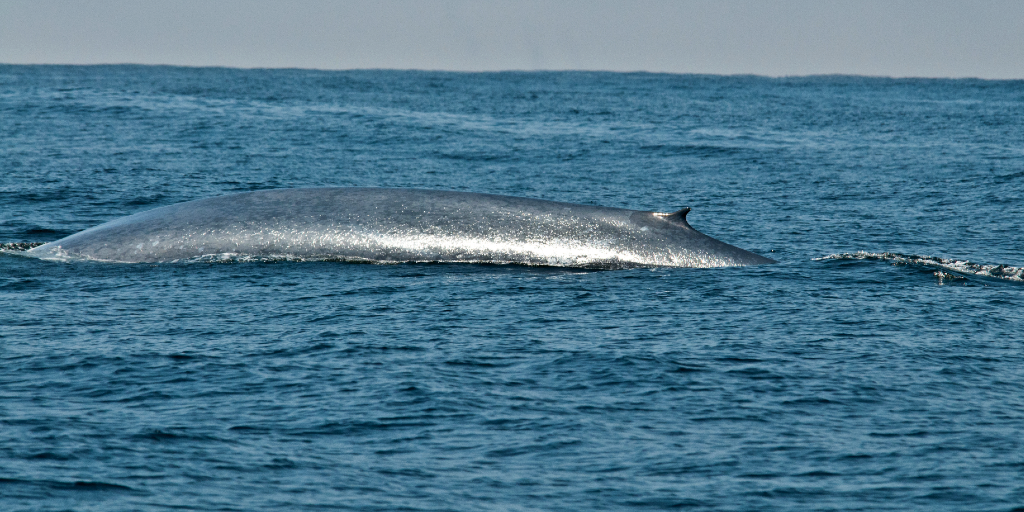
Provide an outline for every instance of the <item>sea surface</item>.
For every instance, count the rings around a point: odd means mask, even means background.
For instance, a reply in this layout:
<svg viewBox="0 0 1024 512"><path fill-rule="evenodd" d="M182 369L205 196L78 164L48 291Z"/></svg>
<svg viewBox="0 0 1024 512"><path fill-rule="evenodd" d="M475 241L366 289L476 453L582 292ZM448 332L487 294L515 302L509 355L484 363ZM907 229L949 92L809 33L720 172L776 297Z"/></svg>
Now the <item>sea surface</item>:
<svg viewBox="0 0 1024 512"><path fill-rule="evenodd" d="M279 70L121 66L4 66L0 66L0 309L0 509L7 511L233 510L502 511L657 510L1013 511L1024 504L1024 81L901 79L836 76L794 78L570 72L492 73ZM18 251L133 213L189 200L263 189L324 186L388 186L480 192L652 211L691 207L690 224L714 238L778 260L780 264L740 268L595 270L507 265L247 261L140 264L42 261Z"/></svg>

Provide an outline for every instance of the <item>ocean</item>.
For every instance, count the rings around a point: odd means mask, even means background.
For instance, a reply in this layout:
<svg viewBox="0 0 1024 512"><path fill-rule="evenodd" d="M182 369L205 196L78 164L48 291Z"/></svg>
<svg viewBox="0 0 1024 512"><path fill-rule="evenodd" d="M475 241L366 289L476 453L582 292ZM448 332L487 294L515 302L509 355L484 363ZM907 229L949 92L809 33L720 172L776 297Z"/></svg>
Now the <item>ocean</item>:
<svg viewBox="0 0 1024 512"><path fill-rule="evenodd" d="M0 66L0 462L0 510L226 510L834 510L1021 511L1024 499L1024 81L905 79L841 76L783 78L632 73L253 70L146 66ZM712 269L646 268L603 270L541 266L417 263L380 265L324 261L199 261L157 264L44 261L20 251L132 213L186 201L254 190L330 186L404 187L489 193L641 210L674 211L688 205L690 225L717 239L780 261L775 265Z"/></svg>

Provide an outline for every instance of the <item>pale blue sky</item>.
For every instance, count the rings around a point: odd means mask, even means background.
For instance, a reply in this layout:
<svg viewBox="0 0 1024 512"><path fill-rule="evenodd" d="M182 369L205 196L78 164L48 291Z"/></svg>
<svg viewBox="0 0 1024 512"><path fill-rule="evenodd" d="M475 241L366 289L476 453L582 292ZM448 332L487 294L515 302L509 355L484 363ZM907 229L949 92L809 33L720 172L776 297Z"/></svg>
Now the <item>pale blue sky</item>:
<svg viewBox="0 0 1024 512"><path fill-rule="evenodd" d="M162 0L1 0L0 5L0 63L129 63L248 67L292 67L329 69L382 68L464 70L501 70L570 69L734 74L797 75L832 73L896 76L1024 78L1024 0L955 1L845 0L733 0L539 1L387 0L372 1Z"/></svg>

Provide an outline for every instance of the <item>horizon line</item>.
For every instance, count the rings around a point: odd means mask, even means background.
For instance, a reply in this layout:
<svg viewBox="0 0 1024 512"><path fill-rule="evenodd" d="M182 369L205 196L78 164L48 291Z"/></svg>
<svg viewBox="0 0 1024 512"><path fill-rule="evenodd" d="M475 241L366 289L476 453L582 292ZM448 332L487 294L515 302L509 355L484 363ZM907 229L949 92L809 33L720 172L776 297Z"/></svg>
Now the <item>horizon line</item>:
<svg viewBox="0 0 1024 512"><path fill-rule="evenodd" d="M976 76L872 75L838 72L831 72L800 74L782 74L778 75L754 73L726 73L635 70L550 68L522 69L447 69L374 67L328 68L289 66L196 65L186 64L119 62L71 63L50 62L37 63L0 62L0 66L75 67L129 66L142 67L161 67L191 69L223 69L245 71L308 71L331 72L372 71L477 74L520 73L591 73L664 75L687 76L746 77L773 79L843 77L900 80L966 80L989 81L1024 81L1024 77L1020 78L991 78Z"/></svg>

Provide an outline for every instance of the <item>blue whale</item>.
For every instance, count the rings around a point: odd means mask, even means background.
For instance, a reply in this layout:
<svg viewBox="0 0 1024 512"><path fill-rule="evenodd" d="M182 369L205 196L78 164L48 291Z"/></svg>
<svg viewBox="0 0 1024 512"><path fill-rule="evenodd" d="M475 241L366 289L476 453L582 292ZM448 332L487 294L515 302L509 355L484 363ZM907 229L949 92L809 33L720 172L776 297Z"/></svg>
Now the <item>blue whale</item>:
<svg viewBox="0 0 1024 512"><path fill-rule="evenodd" d="M775 261L727 244L696 231L685 221L689 207L669 214L476 193L394 188L310 188L257 191L185 202L127 216L29 250L26 254L46 259L87 260L130 263L192 261L210 259L254 259L335 260L386 263L409 262L455 262L557 266L591 268L668 267L716 267L767 264Z"/></svg>

